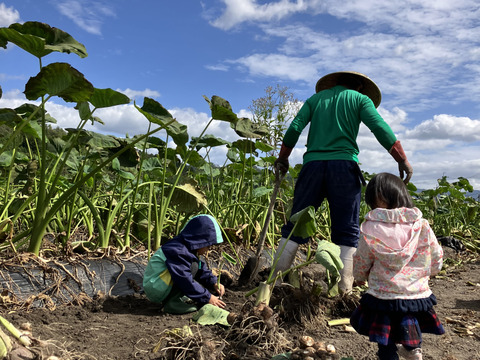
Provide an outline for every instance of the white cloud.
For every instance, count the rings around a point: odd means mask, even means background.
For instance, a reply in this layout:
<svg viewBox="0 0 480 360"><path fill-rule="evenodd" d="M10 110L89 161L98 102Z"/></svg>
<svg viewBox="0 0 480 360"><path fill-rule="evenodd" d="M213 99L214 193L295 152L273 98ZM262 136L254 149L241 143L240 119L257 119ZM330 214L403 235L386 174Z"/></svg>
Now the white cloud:
<svg viewBox="0 0 480 360"><path fill-rule="evenodd" d="M300 0L296 1L283 0L275 2L270 2L263 4L257 4L257 0L222 0L226 6L225 10L221 16L211 22L212 25L221 29L226 30L230 29L243 22L260 21L262 22L281 19L293 13L307 10L307 1Z"/></svg>
<svg viewBox="0 0 480 360"><path fill-rule="evenodd" d="M427 139L439 139L460 140L468 143L478 141L480 141L480 120L473 120L467 117L458 117L445 114L434 115L433 120L428 120L420 124L411 130L406 130L406 135L411 138L426 140Z"/></svg>
<svg viewBox="0 0 480 360"><path fill-rule="evenodd" d="M234 59L228 59L225 63L238 65L253 78L258 77L269 77L277 81L298 81L311 87L318 77L332 71L353 70L365 73L375 80L386 95L384 105L407 107L420 112L447 103L455 105L480 97L480 89L477 85L480 80L480 51L478 19L480 15L480 3L474 0L446 1L405 0L398 2L356 1L339 2L334 0L275 1L262 4L253 0L223 0L225 7L223 12L211 23L225 30L245 22L258 24L265 36L255 36L257 43L264 42L275 48L269 52L253 53ZM339 20L348 22L348 27L331 29ZM281 25L273 20L290 17L288 25ZM292 16L302 12L302 22Z"/></svg>
<svg viewBox="0 0 480 360"><path fill-rule="evenodd" d="M12 24L20 21L20 15L18 11L13 7L7 7L4 3L0 3L0 27L7 27Z"/></svg>
<svg viewBox="0 0 480 360"><path fill-rule="evenodd" d="M87 0L66 0L53 3L61 13L73 21L78 26L89 33L96 35L101 35L101 28L106 16L114 17L115 13L110 5L99 1Z"/></svg>
<svg viewBox="0 0 480 360"><path fill-rule="evenodd" d="M394 133L397 133L405 130L407 121L408 121L407 114L405 111L397 107L390 111L383 107L381 107L377 110L382 117L389 125Z"/></svg>
<svg viewBox="0 0 480 360"><path fill-rule="evenodd" d="M480 153L480 146L477 146L469 148L461 145L452 149L448 148L438 148L432 151L432 148L421 150L419 144L422 140L410 141L401 141L406 152L409 161L413 168L413 176L411 182L421 189L435 188L437 184L436 180L446 175L451 182L460 177L466 177L476 189L480 189L480 159L473 154ZM364 149L360 144L361 150L359 157L360 166L363 170L370 173L389 172L394 174L398 174L398 166L392 157L380 147L381 151Z"/></svg>
<svg viewBox="0 0 480 360"><path fill-rule="evenodd" d="M207 128L204 134L208 134L216 136L230 142L238 139L238 136L230 126L230 123L224 121L214 120L209 124L211 117L203 112L198 112L191 108L182 108L184 109L176 108L169 110L176 120L185 125L187 125L189 134L192 137L198 137Z"/></svg>
<svg viewBox="0 0 480 360"><path fill-rule="evenodd" d="M25 102L25 100L21 101L22 97L24 100L24 97L20 90L16 89L8 91L7 91L3 93L2 97L1 102L3 98L3 104L8 104L9 107L14 108L19 105L14 105L18 103L20 106L20 104ZM7 108L7 105L3 105L6 106Z"/></svg>
<svg viewBox="0 0 480 360"><path fill-rule="evenodd" d="M480 160L471 153L480 152L480 146L472 147L459 146L454 149L447 149L434 152L428 152L428 154L416 153L411 162L414 169L414 176L412 180L418 187L425 188L433 188L436 184L432 184L432 179L439 179L446 175L450 182L454 181L460 177L466 177L476 189L480 189Z"/></svg>
<svg viewBox="0 0 480 360"><path fill-rule="evenodd" d="M221 71L225 72L229 70L229 66L228 66L224 64L218 64L216 65L206 65L205 68L209 70L216 71Z"/></svg>
<svg viewBox="0 0 480 360"><path fill-rule="evenodd" d="M307 58L297 58L280 54L255 54L234 60L234 63L239 64L247 68L250 74L254 76L267 76L286 79L294 81L312 81L312 78L316 78L316 66Z"/></svg>
<svg viewBox="0 0 480 360"><path fill-rule="evenodd" d="M468 42L452 41L448 38L421 36L401 36L397 34L364 32L364 34L348 36L340 35L335 36L302 27L290 26L286 28L263 28L272 36L276 36L285 41L277 52L254 54L227 61L241 66L252 76L267 76L277 80L286 80L299 81L313 85L317 78L326 73L341 70L353 70L365 73L378 83L383 93L390 95L389 102L396 105L412 105L418 111L447 101L451 103L457 103L463 100L471 100L478 90L476 84L480 76L480 68L471 65L479 60L480 53L471 51L473 47L479 49L479 45ZM434 92L436 96L428 96ZM462 71L464 65L467 70Z"/></svg>
<svg viewBox="0 0 480 360"><path fill-rule="evenodd" d="M299 13L303 13L312 15L327 14L337 18L358 21L367 24L375 30L384 29L386 23L393 30L410 34L422 34L435 32L442 33L449 33L453 36L475 36L461 31L465 26L474 27L478 20L479 14L479 3L474 0L461 0L453 2L448 0L441 1L435 0L400 0L395 2L361 1L311 0L300 0L292 1L288 0L270 1L261 5L255 0L222 0L225 5L220 14L213 14L213 9L205 9L206 14L211 17L216 16L210 23L214 26L226 30L235 27L244 22L254 22L265 23L287 18Z"/></svg>
<svg viewBox="0 0 480 360"><path fill-rule="evenodd" d="M80 119L77 109L76 111L73 107L69 107L64 105L57 104L52 101L47 103L45 107L47 112L54 118L58 121L56 125L62 128L75 128L80 124ZM92 129L92 126L89 126L85 129Z"/></svg>
<svg viewBox="0 0 480 360"><path fill-rule="evenodd" d="M156 98L161 97L161 95L158 91L149 89L139 90L133 90L129 88L125 89L126 90L117 89L117 91L122 93L129 97L131 99L137 99L145 97Z"/></svg>
<svg viewBox="0 0 480 360"><path fill-rule="evenodd" d="M362 21L371 26L382 28L385 24L389 24L393 30L410 34L435 33L449 33L456 37L458 29L474 25L478 20L479 3L474 0L446 1L426 0L402 0L394 2L383 2L380 4L375 1L349 1L340 3L333 0L323 1L324 5L321 9L321 12L327 12L332 15L337 17L349 19L353 18L358 21ZM312 4L321 0L312 0Z"/></svg>
<svg viewBox="0 0 480 360"><path fill-rule="evenodd" d="M466 177L476 189L480 189L480 157L480 121L462 117L457 117L445 114L434 116L434 120L425 120L412 129L403 126L408 118L408 114L400 108L393 112L388 112L384 109L380 109L381 114L394 130L396 128L392 124L401 124L395 132L401 142L414 171L412 182L419 188L433 188L437 186L436 180L446 176L451 183L460 177ZM370 173L376 173L384 171L398 173L398 166L388 153L378 143L366 127L362 126L357 140L360 148L359 160L362 169Z"/></svg>
<svg viewBox="0 0 480 360"><path fill-rule="evenodd" d="M0 73L0 81L20 80L27 80L27 77L22 75L15 75Z"/></svg>

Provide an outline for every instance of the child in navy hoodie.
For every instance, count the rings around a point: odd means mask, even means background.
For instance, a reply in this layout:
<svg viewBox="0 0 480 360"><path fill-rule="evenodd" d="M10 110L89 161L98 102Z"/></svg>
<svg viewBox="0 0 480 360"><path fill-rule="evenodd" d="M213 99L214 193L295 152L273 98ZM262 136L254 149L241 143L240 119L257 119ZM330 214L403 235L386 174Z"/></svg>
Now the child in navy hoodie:
<svg viewBox="0 0 480 360"><path fill-rule="evenodd" d="M157 250L148 263L144 274L143 285L146 295L151 302L163 303L164 312L175 314L181 314L196 311L200 307L208 303L224 309L226 304L219 298L226 292L223 285L217 285L217 278L199 257L207 252L209 247L223 242L221 231L217 222L211 215L199 215L190 219L179 234L163 245ZM191 299L194 305L184 301L185 297Z"/></svg>

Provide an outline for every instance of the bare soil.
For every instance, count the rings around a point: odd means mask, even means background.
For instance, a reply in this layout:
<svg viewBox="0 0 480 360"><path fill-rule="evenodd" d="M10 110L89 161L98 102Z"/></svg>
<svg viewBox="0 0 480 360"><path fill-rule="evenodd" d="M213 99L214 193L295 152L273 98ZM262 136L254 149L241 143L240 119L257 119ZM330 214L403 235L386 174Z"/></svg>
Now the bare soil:
<svg viewBox="0 0 480 360"><path fill-rule="evenodd" d="M48 308L28 307L14 307L4 301L4 297L0 297L1 315L17 327L31 329L31 337L36 340L28 352L16 359L38 358L46 359L53 355L61 359L96 359L100 360L127 359L151 360L156 359L269 359L276 355L290 351L300 346L300 337L307 335L318 341L334 345L337 354L331 358L350 358L355 360L376 359L376 344L370 343L367 338L340 326L328 326L328 320L348 317L358 301L359 295L329 299L325 296L313 296L311 292L313 284L322 284L322 270L313 264L302 270L303 287L299 289L275 288L270 305L275 312L269 324L254 321L250 324L237 322L228 327L218 325L200 326L192 321L192 314L172 315L163 313L161 307L148 301L141 291L127 296L99 296L93 301L86 301L81 305L61 304ZM446 334L442 336L424 334L423 358L429 360L480 360L480 261L478 257L467 253L460 254L446 248L445 272L431 280L431 287L438 300L436 310L446 330ZM228 277L226 273L222 276L227 289L224 300L227 304L227 310L237 314L245 313L256 296L246 298L244 294L254 286L243 288L234 286L240 272L233 269ZM186 337L177 336L171 330L189 325L193 335Z"/></svg>

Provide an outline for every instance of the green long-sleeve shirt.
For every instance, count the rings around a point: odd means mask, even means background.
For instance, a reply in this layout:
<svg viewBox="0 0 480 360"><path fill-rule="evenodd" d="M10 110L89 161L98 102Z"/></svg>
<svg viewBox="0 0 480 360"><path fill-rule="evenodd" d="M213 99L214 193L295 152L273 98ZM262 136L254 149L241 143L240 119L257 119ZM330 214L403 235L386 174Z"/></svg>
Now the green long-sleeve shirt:
<svg viewBox="0 0 480 360"><path fill-rule="evenodd" d="M310 123L306 150L303 163L316 160L353 160L358 162L359 149L356 141L361 121L365 124L372 132L381 145L389 151L397 139L390 127L382 118L371 101L368 97L356 91L348 89L342 86L336 86L330 89L324 90L310 97L301 108L284 135L283 142L287 147L293 148L304 128Z"/></svg>

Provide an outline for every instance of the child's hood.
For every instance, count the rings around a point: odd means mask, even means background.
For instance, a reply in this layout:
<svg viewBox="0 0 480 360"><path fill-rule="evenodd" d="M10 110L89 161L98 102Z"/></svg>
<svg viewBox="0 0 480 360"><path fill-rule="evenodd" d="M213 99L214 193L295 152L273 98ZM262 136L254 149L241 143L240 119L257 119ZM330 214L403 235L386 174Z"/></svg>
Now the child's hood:
<svg viewBox="0 0 480 360"><path fill-rule="evenodd" d="M197 250L205 247L222 243L223 241L221 230L216 220L210 215L203 214L194 217L189 220L181 231L175 238L182 240L187 248L191 251Z"/></svg>
<svg viewBox="0 0 480 360"><path fill-rule="evenodd" d="M389 261L405 260L405 257L414 257L420 246L419 241L422 235L423 221L421 211L417 208L408 208L386 209L377 208L371 211L366 215L365 220L361 227L361 231L370 247L374 249L380 260Z"/></svg>

